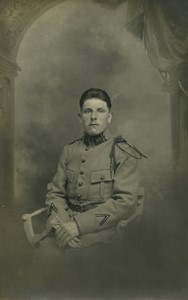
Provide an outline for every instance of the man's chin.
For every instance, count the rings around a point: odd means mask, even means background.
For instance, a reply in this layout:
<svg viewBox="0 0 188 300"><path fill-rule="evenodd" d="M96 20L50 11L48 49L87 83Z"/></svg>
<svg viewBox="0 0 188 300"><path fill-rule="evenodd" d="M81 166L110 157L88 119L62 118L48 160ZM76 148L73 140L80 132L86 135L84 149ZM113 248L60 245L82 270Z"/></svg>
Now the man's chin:
<svg viewBox="0 0 188 300"><path fill-rule="evenodd" d="M102 131L97 130L93 129L92 130L88 130L86 133L91 136L94 136L98 135L102 133Z"/></svg>

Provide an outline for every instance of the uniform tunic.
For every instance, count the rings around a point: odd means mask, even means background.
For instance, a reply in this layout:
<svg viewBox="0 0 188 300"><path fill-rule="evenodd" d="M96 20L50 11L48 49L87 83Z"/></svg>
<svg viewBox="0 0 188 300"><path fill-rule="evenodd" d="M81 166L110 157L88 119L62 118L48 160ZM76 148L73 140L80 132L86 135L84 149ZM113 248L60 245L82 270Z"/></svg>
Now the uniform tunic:
<svg viewBox="0 0 188 300"><path fill-rule="evenodd" d="M114 139L107 130L101 136L88 137L86 136L70 144L65 146L59 162L56 175L48 186L48 191L46 203L49 207L52 202L61 213L62 219L65 222L69 221L71 217L77 224L81 237L90 234L94 236L96 241L97 236L104 237L103 233L111 232L115 229L117 224L120 220L129 218L135 211L139 185L138 162L134 157L128 154L132 154L132 149L125 143L119 143L120 147L115 144L113 157L110 156L114 143ZM74 212L73 205L79 205L87 208L87 211L79 212Z"/></svg>

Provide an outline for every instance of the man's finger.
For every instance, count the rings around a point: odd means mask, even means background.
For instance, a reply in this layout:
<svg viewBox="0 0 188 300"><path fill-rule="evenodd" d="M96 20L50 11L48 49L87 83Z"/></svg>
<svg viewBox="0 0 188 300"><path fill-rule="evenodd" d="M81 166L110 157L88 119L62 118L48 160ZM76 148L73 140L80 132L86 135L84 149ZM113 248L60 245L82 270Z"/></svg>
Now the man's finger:
<svg viewBox="0 0 188 300"><path fill-rule="evenodd" d="M68 242L68 245L73 248L77 248L80 246L73 240L72 240Z"/></svg>
<svg viewBox="0 0 188 300"><path fill-rule="evenodd" d="M74 237L73 240L79 243L81 243L80 239L76 237Z"/></svg>
<svg viewBox="0 0 188 300"><path fill-rule="evenodd" d="M59 240L63 238L64 231L62 230L60 231L55 233L55 236L57 240Z"/></svg>
<svg viewBox="0 0 188 300"><path fill-rule="evenodd" d="M73 237L66 232L63 232L62 235L62 239L64 239L64 240L68 238L72 239Z"/></svg>
<svg viewBox="0 0 188 300"><path fill-rule="evenodd" d="M60 225L56 230L56 232L57 234L62 231L65 231L65 229L63 225Z"/></svg>
<svg viewBox="0 0 188 300"><path fill-rule="evenodd" d="M74 238L73 237L72 241L73 239L80 248L81 242L81 241Z"/></svg>
<svg viewBox="0 0 188 300"><path fill-rule="evenodd" d="M63 239L64 229L62 228L58 228L60 229L55 232L56 244L60 247L64 246L63 245Z"/></svg>
<svg viewBox="0 0 188 300"><path fill-rule="evenodd" d="M80 248L81 242L78 238L74 238L70 241L74 241Z"/></svg>
<svg viewBox="0 0 188 300"><path fill-rule="evenodd" d="M63 236L63 246L65 246L71 239L72 241L72 237L68 236L65 238Z"/></svg>
<svg viewBox="0 0 188 300"><path fill-rule="evenodd" d="M61 243L63 246L67 244L69 241L73 239L67 232L62 231L60 232L59 233L56 238L57 243Z"/></svg>

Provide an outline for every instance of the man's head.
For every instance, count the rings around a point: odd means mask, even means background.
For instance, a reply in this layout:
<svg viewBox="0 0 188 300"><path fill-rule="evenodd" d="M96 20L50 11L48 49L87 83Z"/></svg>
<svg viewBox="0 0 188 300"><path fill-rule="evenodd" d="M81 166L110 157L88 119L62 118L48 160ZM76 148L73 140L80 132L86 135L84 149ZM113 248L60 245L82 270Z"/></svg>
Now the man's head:
<svg viewBox="0 0 188 300"><path fill-rule="evenodd" d="M95 88L91 88L87 90L81 95L81 97L79 102L80 108L81 111L83 106L83 105L86 100L94 98L99 99L105 102L106 102L107 106L110 112L111 108L111 101L109 96L104 90Z"/></svg>
<svg viewBox="0 0 188 300"><path fill-rule="evenodd" d="M78 114L80 121L82 124L84 131L89 135L94 136L99 134L103 132L108 126L108 125L111 121L112 115L110 111L111 107L111 102L110 98L106 92L103 90L93 88L88 90L83 93L80 99L80 113Z"/></svg>

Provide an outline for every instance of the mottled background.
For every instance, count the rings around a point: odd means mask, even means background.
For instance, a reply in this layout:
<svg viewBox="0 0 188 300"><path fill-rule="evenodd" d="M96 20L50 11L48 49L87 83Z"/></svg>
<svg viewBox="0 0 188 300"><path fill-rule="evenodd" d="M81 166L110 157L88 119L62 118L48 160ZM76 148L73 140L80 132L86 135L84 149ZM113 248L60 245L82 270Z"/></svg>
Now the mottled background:
<svg viewBox="0 0 188 300"><path fill-rule="evenodd" d="M126 4L122 3L116 9L91 1L73 1L69 1L58 5L49 10L36 20L25 34L18 53L17 61L22 70L16 81L16 92L15 119L16 123L15 180L15 202L35 203L42 204L45 198L46 186L54 174L63 145L81 136L82 132L77 117L79 97L84 90L93 87L103 88L109 93L113 102L113 109L114 115L111 130L114 134L121 134L130 142L134 144L149 157L147 161L142 162L142 178L147 180L157 176L156 172L160 173L161 169L168 168L171 159L170 130L170 118L169 95L161 91L163 81L160 75L152 66L145 52L142 41L135 37L126 30Z"/></svg>

